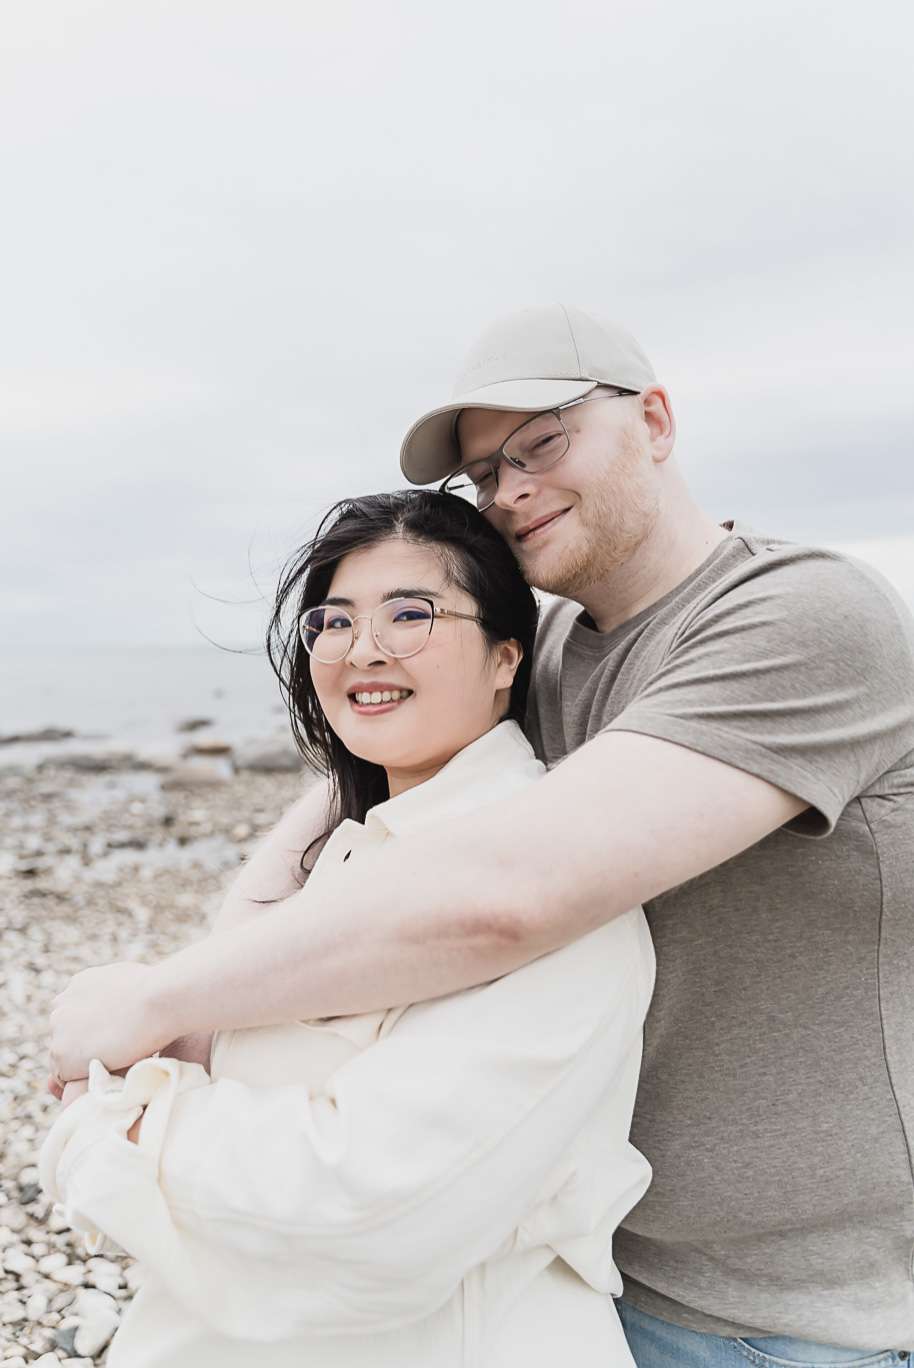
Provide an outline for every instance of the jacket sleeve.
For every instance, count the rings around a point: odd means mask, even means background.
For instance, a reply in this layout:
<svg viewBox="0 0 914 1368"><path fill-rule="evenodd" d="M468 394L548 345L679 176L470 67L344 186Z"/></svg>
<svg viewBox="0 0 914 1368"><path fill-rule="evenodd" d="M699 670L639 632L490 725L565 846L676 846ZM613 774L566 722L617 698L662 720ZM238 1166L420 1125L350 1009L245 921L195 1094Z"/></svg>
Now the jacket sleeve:
<svg viewBox="0 0 914 1368"><path fill-rule="evenodd" d="M468 1270L523 1240L543 1191L555 1191L554 1171L587 1118L598 1106L608 1116L603 1168L612 1175L602 1206L616 1224L646 1189L650 1168L627 1142L640 1050L640 1033L652 986L653 960L647 929L639 910L492 984L408 1009L388 1035L336 1070L318 1096L300 1085L255 1089L226 1078L210 1084L201 1068L168 1059L140 1061L122 1084L95 1064L90 1092L57 1120L42 1155L42 1180L78 1229L103 1232L151 1268L177 1301L222 1332L239 1338L367 1332L398 1327L431 1313L447 1300ZM126 1130L148 1101L138 1146L126 1141ZM576 1233L552 1229L549 1241Z"/></svg>

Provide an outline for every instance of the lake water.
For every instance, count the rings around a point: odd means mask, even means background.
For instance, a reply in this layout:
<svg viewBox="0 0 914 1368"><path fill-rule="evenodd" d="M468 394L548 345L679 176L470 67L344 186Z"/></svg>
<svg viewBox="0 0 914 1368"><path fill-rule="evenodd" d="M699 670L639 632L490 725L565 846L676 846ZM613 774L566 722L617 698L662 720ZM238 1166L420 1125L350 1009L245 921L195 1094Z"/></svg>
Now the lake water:
<svg viewBox="0 0 914 1368"><path fill-rule="evenodd" d="M129 746L146 743L172 742L180 738L179 723L193 718L209 720L210 724L193 735L222 738L231 743L288 730L288 722L272 670L262 654L239 654L204 645L200 647L72 650L33 649L0 651L0 737L54 727L76 732L74 741L0 746L0 765L27 763L64 750L85 749L86 739L104 739Z"/></svg>

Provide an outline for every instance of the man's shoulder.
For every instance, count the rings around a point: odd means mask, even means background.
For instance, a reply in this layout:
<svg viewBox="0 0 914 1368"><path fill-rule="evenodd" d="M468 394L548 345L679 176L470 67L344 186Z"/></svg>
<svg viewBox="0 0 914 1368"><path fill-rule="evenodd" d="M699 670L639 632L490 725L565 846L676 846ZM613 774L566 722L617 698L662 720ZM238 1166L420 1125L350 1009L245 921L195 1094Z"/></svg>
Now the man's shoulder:
<svg viewBox="0 0 914 1368"><path fill-rule="evenodd" d="M716 661L729 672L764 662L831 678L836 672L863 672L876 690L891 683L908 691L914 686L914 617L900 596L872 566L840 551L771 537L736 521L730 535L706 564L655 604L612 633L600 635L574 602L550 598L544 603L534 662L534 696L557 700L569 682L576 693L585 681L606 690L611 680L625 686L621 695L613 682L613 702L628 701L675 661L693 673Z"/></svg>
<svg viewBox="0 0 914 1368"><path fill-rule="evenodd" d="M661 630L702 619L706 615L731 610L736 614L763 601L778 606L796 623L840 617L849 627L857 619L875 621L887 629L899 629L914 649L914 616L897 591L872 565L839 550L770 536L736 520L730 525L731 535L704 567L638 616L647 625L653 618ZM542 661L560 659L562 647L569 635L596 636L582 629L582 610L575 602L544 595L536 654Z"/></svg>
<svg viewBox="0 0 914 1368"><path fill-rule="evenodd" d="M835 626L853 632L856 628L892 632L914 651L914 616L897 591L875 568L864 561L836 549L768 536L738 522L733 522L731 541L742 553L725 558L717 582L709 586L703 607L715 602L738 611L745 604L769 603L797 626L807 623L813 630Z"/></svg>

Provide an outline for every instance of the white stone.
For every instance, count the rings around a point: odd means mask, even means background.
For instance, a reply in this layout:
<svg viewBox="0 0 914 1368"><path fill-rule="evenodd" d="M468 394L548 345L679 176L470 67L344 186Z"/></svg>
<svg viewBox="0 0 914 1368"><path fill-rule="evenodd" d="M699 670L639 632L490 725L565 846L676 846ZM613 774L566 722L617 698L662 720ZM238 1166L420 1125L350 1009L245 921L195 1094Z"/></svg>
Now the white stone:
<svg viewBox="0 0 914 1368"><path fill-rule="evenodd" d="M78 1356L93 1358L108 1342L119 1324L119 1315L98 1306L82 1323L76 1333L74 1347Z"/></svg>
<svg viewBox="0 0 914 1368"><path fill-rule="evenodd" d="M20 1249L8 1251L3 1260L3 1266L6 1271L18 1275L36 1269L37 1261Z"/></svg>
<svg viewBox="0 0 914 1368"><path fill-rule="evenodd" d="M87 1278L88 1284L112 1296L116 1296L121 1289L119 1280L106 1275L94 1274L90 1273Z"/></svg>
<svg viewBox="0 0 914 1368"><path fill-rule="evenodd" d="M46 1315L48 1308L48 1299L43 1293L35 1292L28 1299L25 1304L25 1314L27 1319L31 1321L39 1321Z"/></svg>
<svg viewBox="0 0 914 1368"><path fill-rule="evenodd" d="M68 1266L68 1258L66 1254L58 1250L57 1252L49 1253L38 1260L38 1271L46 1275L64 1267Z"/></svg>
<svg viewBox="0 0 914 1368"><path fill-rule="evenodd" d="M105 1258L98 1256L94 1256L87 1259L86 1263L86 1267L94 1272L101 1273L119 1278L122 1276L122 1271L119 1265Z"/></svg>
<svg viewBox="0 0 914 1368"><path fill-rule="evenodd" d="M86 1319L98 1311L104 1311L110 1314L117 1314L117 1303L110 1295L94 1289L86 1289L77 1297L72 1309L72 1315L79 1319Z"/></svg>
<svg viewBox="0 0 914 1368"><path fill-rule="evenodd" d="M123 1282L123 1274L120 1268L106 1260L100 1258L88 1260L86 1282L104 1292L112 1295L116 1294Z"/></svg>
<svg viewBox="0 0 914 1368"><path fill-rule="evenodd" d="M4 1248L12 1244L17 1242L17 1236L5 1225L0 1227L0 1249Z"/></svg>
<svg viewBox="0 0 914 1368"><path fill-rule="evenodd" d="M50 1272L48 1276L58 1283L68 1286L78 1287L83 1285L85 1278L85 1269L81 1264L68 1264Z"/></svg>
<svg viewBox="0 0 914 1368"><path fill-rule="evenodd" d="M59 1368L60 1361L54 1353L48 1352L32 1362L31 1368Z"/></svg>
<svg viewBox="0 0 914 1368"><path fill-rule="evenodd" d="M26 1187L39 1181L39 1169L33 1165L22 1169L18 1175L18 1181L21 1186Z"/></svg>

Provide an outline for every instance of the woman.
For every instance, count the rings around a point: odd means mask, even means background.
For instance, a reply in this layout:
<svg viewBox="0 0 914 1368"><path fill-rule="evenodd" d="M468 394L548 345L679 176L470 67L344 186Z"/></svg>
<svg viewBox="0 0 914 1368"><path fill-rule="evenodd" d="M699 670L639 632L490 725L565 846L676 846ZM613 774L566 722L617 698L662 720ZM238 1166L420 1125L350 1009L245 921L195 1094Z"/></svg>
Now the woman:
<svg viewBox="0 0 914 1368"><path fill-rule="evenodd" d="M622 1290L611 1256L611 1232L648 1186L649 1166L627 1141L654 963L643 914L636 909L578 942L481 988L391 1011L221 1034L214 1043L211 1081L200 1066L163 1058L138 1062L121 1081L93 1062L89 1091L58 1118L42 1154L42 1179L76 1228L120 1243L151 1270L109 1351L109 1368L200 1368L257 1363L325 1368L484 1368L629 1367L632 1363L609 1295ZM504 542L470 506L453 497L412 491L340 503L283 581L272 626L273 651L304 749L330 776L331 814L324 849L303 855L303 916L312 881L340 879L389 839L435 824L447 842L449 820L533 782L542 770L517 724L523 715L536 619L535 602ZM292 607L295 630L282 634Z"/></svg>

